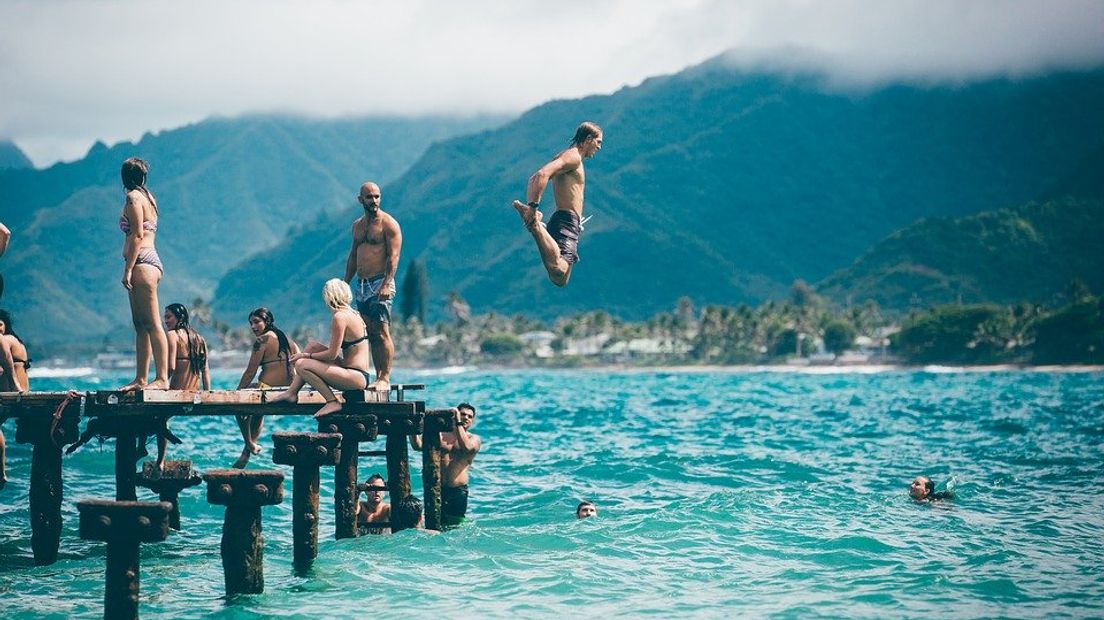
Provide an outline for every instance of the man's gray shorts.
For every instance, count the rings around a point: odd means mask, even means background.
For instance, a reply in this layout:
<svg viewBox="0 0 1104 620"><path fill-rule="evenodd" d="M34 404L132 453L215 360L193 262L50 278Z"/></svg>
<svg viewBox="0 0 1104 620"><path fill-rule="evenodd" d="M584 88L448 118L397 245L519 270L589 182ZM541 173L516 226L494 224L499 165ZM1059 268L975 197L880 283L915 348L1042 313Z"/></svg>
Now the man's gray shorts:
<svg viewBox="0 0 1104 620"><path fill-rule="evenodd" d="M394 281L391 285L391 296L384 300L379 299L380 288L384 279L383 274L368 279L360 278L354 292L354 298L358 312L370 321L381 323L389 323L391 314L392 302L395 292Z"/></svg>

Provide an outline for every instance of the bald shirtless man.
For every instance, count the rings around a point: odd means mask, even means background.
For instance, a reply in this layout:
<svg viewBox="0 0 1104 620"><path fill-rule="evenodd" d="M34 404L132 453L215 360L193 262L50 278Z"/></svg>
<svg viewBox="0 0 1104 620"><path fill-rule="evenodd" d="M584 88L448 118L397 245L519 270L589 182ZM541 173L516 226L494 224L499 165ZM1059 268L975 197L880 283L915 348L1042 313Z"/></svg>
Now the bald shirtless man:
<svg viewBox="0 0 1104 620"><path fill-rule="evenodd" d="M457 526L463 522L466 515L468 495L469 469L481 447L481 437L468 431L473 426L476 413L474 405L462 403L452 409L455 422L455 431L440 433L442 484L441 522L443 526ZM411 435L411 446L421 452L423 443L421 435Z"/></svg>
<svg viewBox="0 0 1104 620"><path fill-rule="evenodd" d="M570 146L541 168L530 177L527 187L527 204L515 199L513 206L518 212L528 231L533 235L549 278L555 286L562 287L567 284L573 265L579 260L577 246L582 227L582 218L585 178L583 160L592 156L600 150L603 138L602 130L596 123L583 122L577 129ZM538 209L543 192L551 179L556 208L546 227L542 221L544 216Z"/></svg>
<svg viewBox="0 0 1104 620"><path fill-rule="evenodd" d="M379 186L371 181L361 185L358 199L364 210L364 215L353 222L352 231L352 247L348 257L344 280L351 284L357 308L366 325L377 380L365 389L387 392L390 388L390 373L394 350L389 329L391 311L395 288L395 278L401 250L402 238L400 227L394 218L380 209L381 195ZM352 283L354 275L358 277L358 283Z"/></svg>

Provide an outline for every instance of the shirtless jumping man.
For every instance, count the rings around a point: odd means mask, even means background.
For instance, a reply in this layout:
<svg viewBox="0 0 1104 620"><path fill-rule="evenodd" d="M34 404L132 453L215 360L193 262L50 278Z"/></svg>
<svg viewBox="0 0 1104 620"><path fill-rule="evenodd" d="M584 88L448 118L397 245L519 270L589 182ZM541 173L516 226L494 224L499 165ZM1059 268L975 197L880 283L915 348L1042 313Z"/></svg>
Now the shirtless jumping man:
<svg viewBox="0 0 1104 620"><path fill-rule="evenodd" d="M567 284L574 264L579 260L577 246L582 227L582 218L585 178L583 160L592 156L600 150L603 138L602 130L596 123L584 122L578 127L569 148L563 151L529 178L527 188L527 204L515 199L513 206L518 212L528 231L533 235L550 280L557 286L562 287ZM542 195L550 179L552 181L556 209L546 226L542 221L543 215L538 209Z"/></svg>
<svg viewBox="0 0 1104 620"><path fill-rule="evenodd" d="M381 195L379 185L368 181L361 186L358 199L364 210L364 215L354 221L352 229L352 246L347 262L344 280L350 283L357 309L365 322L377 379L368 389L387 392L390 388L390 373L394 350L389 330L390 315L395 291L395 277L400 255L402 239L400 227L394 218L380 209ZM354 275L358 277L358 283L352 283Z"/></svg>
<svg viewBox="0 0 1104 620"><path fill-rule="evenodd" d="M468 431L474 425L475 407L467 403L460 403L453 411L455 422L455 431L440 433L442 484L441 522L443 526L457 526L463 522L466 515L468 495L469 469L481 447L481 437ZM411 435L411 445L415 450L422 451L422 435Z"/></svg>

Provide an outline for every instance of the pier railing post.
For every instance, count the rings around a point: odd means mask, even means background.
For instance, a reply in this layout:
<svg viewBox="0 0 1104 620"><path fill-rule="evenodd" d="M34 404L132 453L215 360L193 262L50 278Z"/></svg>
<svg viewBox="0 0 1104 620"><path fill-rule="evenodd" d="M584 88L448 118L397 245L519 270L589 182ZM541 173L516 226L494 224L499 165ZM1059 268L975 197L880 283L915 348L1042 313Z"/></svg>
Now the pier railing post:
<svg viewBox="0 0 1104 620"><path fill-rule="evenodd" d="M408 448L407 443L409 435L422 433L422 413L410 413L378 414L379 433L386 435L387 484L389 496L393 504L400 501L410 494L411 486L410 482ZM393 512L391 523L392 533L412 527L416 524L401 522Z"/></svg>
<svg viewBox="0 0 1104 620"><path fill-rule="evenodd" d="M319 432L332 434L337 433L341 435L338 460L335 469L334 484L335 516L335 539L358 537L355 509L359 493L357 489L357 471L360 442L373 441L377 438L377 419L375 415L367 414L346 415L342 414L334 414L319 420Z"/></svg>
<svg viewBox="0 0 1104 620"><path fill-rule="evenodd" d="M55 426L51 417L17 417L16 442L32 444L32 460L29 487L29 496L31 523L31 542L35 565L43 566L55 563L59 552L62 526L61 506L63 497L62 464L62 450L65 445L76 441L79 434L77 409L73 415L63 415Z"/></svg>
<svg viewBox="0 0 1104 620"><path fill-rule="evenodd" d="M424 521L426 529L442 530L441 516L442 490L440 433L452 430L455 423L451 409L426 411L424 415L422 450L422 478L424 498Z"/></svg>
<svg viewBox="0 0 1104 620"><path fill-rule="evenodd" d="M263 543L261 513L261 506L279 504L283 499L283 473L275 470L256 470L219 469L209 471L202 477L207 483L207 499L209 503L226 506L221 546L221 550L227 595L260 593L264 591L263 560Z"/></svg>
<svg viewBox="0 0 1104 620"><path fill-rule="evenodd" d="M192 461L166 461L162 470L158 471L152 462L147 462L137 480L138 485L158 493L160 501L169 503L172 507L169 519L171 529L180 530L179 494L183 489L198 485L203 481L198 473L192 469Z"/></svg>
<svg viewBox="0 0 1104 620"><path fill-rule="evenodd" d="M172 507L166 502L143 502L96 500L85 500L78 503L80 515L80 535L82 539L103 541L107 542L107 553L104 604L104 617L113 620L117 619L138 618L140 560L139 545L143 542L158 542L166 539L169 531L169 514Z"/></svg>
<svg viewBox="0 0 1104 620"><path fill-rule="evenodd" d="M341 455L340 445L343 435L334 433L307 433L275 432L273 436L274 445L273 462L293 466L292 496L293 514L293 562L296 569L301 570L309 568L317 556L317 540L318 536L320 465L337 465Z"/></svg>

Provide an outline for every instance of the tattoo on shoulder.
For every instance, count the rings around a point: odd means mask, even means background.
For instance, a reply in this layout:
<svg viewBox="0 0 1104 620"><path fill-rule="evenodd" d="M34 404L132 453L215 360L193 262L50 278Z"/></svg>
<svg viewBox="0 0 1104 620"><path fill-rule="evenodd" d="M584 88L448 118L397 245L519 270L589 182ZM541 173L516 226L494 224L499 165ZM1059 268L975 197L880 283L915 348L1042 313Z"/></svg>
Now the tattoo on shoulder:
<svg viewBox="0 0 1104 620"><path fill-rule="evenodd" d="M260 338L258 338L254 341L253 346L253 351L258 351L262 349L263 345L263 344Z"/></svg>

